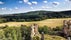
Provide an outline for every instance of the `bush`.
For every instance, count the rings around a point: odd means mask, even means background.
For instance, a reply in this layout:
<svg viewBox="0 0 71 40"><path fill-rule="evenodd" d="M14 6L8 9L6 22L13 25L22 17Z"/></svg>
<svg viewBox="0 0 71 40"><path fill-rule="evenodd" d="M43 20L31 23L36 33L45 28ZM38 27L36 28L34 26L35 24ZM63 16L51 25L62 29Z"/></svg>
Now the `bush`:
<svg viewBox="0 0 71 40"><path fill-rule="evenodd" d="M39 40L41 39L37 36L33 37L33 40Z"/></svg>
<svg viewBox="0 0 71 40"><path fill-rule="evenodd" d="M0 30L0 40L6 40L4 33L4 31Z"/></svg>
<svg viewBox="0 0 71 40"><path fill-rule="evenodd" d="M38 32L39 30L40 35L43 31L44 33L45 34L49 34L47 33L51 32L51 28L46 26L42 26L44 27L39 27Z"/></svg>
<svg viewBox="0 0 71 40"><path fill-rule="evenodd" d="M59 26L55 27L57 28L53 28L53 31L62 31L63 27Z"/></svg>
<svg viewBox="0 0 71 40"><path fill-rule="evenodd" d="M25 40L30 40L30 33L31 35L30 27L28 27L25 25L21 25L21 29L22 37L25 37Z"/></svg>
<svg viewBox="0 0 71 40"><path fill-rule="evenodd" d="M6 39L9 40L22 40L21 32L20 28L16 27L8 27L4 29Z"/></svg>

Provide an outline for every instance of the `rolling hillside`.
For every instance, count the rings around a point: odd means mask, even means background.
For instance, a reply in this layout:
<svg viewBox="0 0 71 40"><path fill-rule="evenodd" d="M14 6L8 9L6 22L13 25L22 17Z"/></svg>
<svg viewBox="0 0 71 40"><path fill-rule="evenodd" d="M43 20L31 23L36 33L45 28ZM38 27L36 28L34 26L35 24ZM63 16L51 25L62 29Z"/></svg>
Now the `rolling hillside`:
<svg viewBox="0 0 71 40"><path fill-rule="evenodd" d="M52 28L57 26L61 26L63 24L63 20L71 20L71 18L61 18L57 19L48 19L41 21L28 22L13 22L1 23L0 26L8 25L11 26L16 26L17 27L21 25L21 24L24 25L30 26L31 24L35 23L39 25L40 26L44 26L45 25L49 27L53 27Z"/></svg>
<svg viewBox="0 0 71 40"><path fill-rule="evenodd" d="M69 11L62 11L58 12L48 11L34 11L23 13L12 14L0 15L0 26L8 25L11 26L19 26L22 25L20 24L29 26L34 23L35 23L39 25L40 26L44 26L45 25L49 27L54 27L63 25L62 24L63 20L71 20L71 10L67 10Z"/></svg>
<svg viewBox="0 0 71 40"><path fill-rule="evenodd" d="M13 21L20 22L26 22L35 21L39 21L47 19L60 18L71 18L71 11L70 10L68 11L62 11L58 12L48 11L34 11L23 13L12 14L0 15L0 22L15 22Z"/></svg>

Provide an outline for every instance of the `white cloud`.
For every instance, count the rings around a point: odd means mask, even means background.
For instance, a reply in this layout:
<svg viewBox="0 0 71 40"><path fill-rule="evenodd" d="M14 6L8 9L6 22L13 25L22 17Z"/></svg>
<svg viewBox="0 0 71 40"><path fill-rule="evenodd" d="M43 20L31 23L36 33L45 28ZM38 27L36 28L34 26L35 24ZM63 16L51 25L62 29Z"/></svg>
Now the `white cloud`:
<svg viewBox="0 0 71 40"><path fill-rule="evenodd" d="M69 0L64 0L67 1Z"/></svg>
<svg viewBox="0 0 71 40"><path fill-rule="evenodd" d="M35 1L33 1L32 4L37 4L37 2Z"/></svg>
<svg viewBox="0 0 71 40"><path fill-rule="evenodd" d="M67 1L71 1L71 0L64 0Z"/></svg>
<svg viewBox="0 0 71 40"><path fill-rule="evenodd" d="M43 9L47 9L52 7L42 6Z"/></svg>
<svg viewBox="0 0 71 40"><path fill-rule="evenodd" d="M29 0L22 0L27 4L29 5L36 4L38 3L35 1L29 2ZM21 3L21 2L20 1L20 3Z"/></svg>
<svg viewBox="0 0 71 40"><path fill-rule="evenodd" d="M33 7L30 8L33 9Z"/></svg>
<svg viewBox="0 0 71 40"><path fill-rule="evenodd" d="M47 1L42 1L45 3L47 3Z"/></svg>
<svg viewBox="0 0 71 40"><path fill-rule="evenodd" d="M71 10L71 8L66 8L66 10Z"/></svg>
<svg viewBox="0 0 71 40"><path fill-rule="evenodd" d="M6 7L0 9L5 10L6 10Z"/></svg>
<svg viewBox="0 0 71 40"><path fill-rule="evenodd" d="M4 2L0 1L0 4L4 4Z"/></svg>
<svg viewBox="0 0 71 40"><path fill-rule="evenodd" d="M23 1L19 1L19 3L23 3Z"/></svg>
<svg viewBox="0 0 71 40"><path fill-rule="evenodd" d="M10 8L8 9L11 11L14 9Z"/></svg>
<svg viewBox="0 0 71 40"><path fill-rule="evenodd" d="M28 5L37 4L37 2L35 1L31 2L27 2Z"/></svg>
<svg viewBox="0 0 71 40"><path fill-rule="evenodd" d="M32 3L31 2L27 2L28 5L32 5Z"/></svg>
<svg viewBox="0 0 71 40"><path fill-rule="evenodd" d="M26 3L30 1L28 0L22 0Z"/></svg>
<svg viewBox="0 0 71 40"><path fill-rule="evenodd" d="M15 7L15 9L18 9L18 7Z"/></svg>
<svg viewBox="0 0 71 40"><path fill-rule="evenodd" d="M64 0L67 2L71 2L71 0Z"/></svg>
<svg viewBox="0 0 71 40"><path fill-rule="evenodd" d="M56 6L60 4L59 2L52 2L52 4Z"/></svg>

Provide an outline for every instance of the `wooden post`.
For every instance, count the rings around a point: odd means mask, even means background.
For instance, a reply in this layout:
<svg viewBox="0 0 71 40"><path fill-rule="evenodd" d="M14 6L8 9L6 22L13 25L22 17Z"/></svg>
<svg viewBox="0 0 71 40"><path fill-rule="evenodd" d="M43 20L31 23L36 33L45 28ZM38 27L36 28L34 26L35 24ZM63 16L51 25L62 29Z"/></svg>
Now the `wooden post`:
<svg viewBox="0 0 71 40"><path fill-rule="evenodd" d="M42 32L41 36L41 40L44 40L44 32Z"/></svg>
<svg viewBox="0 0 71 40"><path fill-rule="evenodd" d="M71 40L70 37L67 37L67 40Z"/></svg>

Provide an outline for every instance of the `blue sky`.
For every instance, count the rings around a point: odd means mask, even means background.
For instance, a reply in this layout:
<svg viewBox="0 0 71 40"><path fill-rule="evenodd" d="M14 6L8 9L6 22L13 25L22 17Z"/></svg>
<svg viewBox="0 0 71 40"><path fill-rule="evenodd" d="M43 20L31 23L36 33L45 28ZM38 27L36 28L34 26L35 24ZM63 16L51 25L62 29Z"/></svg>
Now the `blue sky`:
<svg viewBox="0 0 71 40"><path fill-rule="evenodd" d="M0 14L7 14L18 13L22 13L32 11L40 10L53 11L58 11L71 10L71 0L0 0Z"/></svg>

